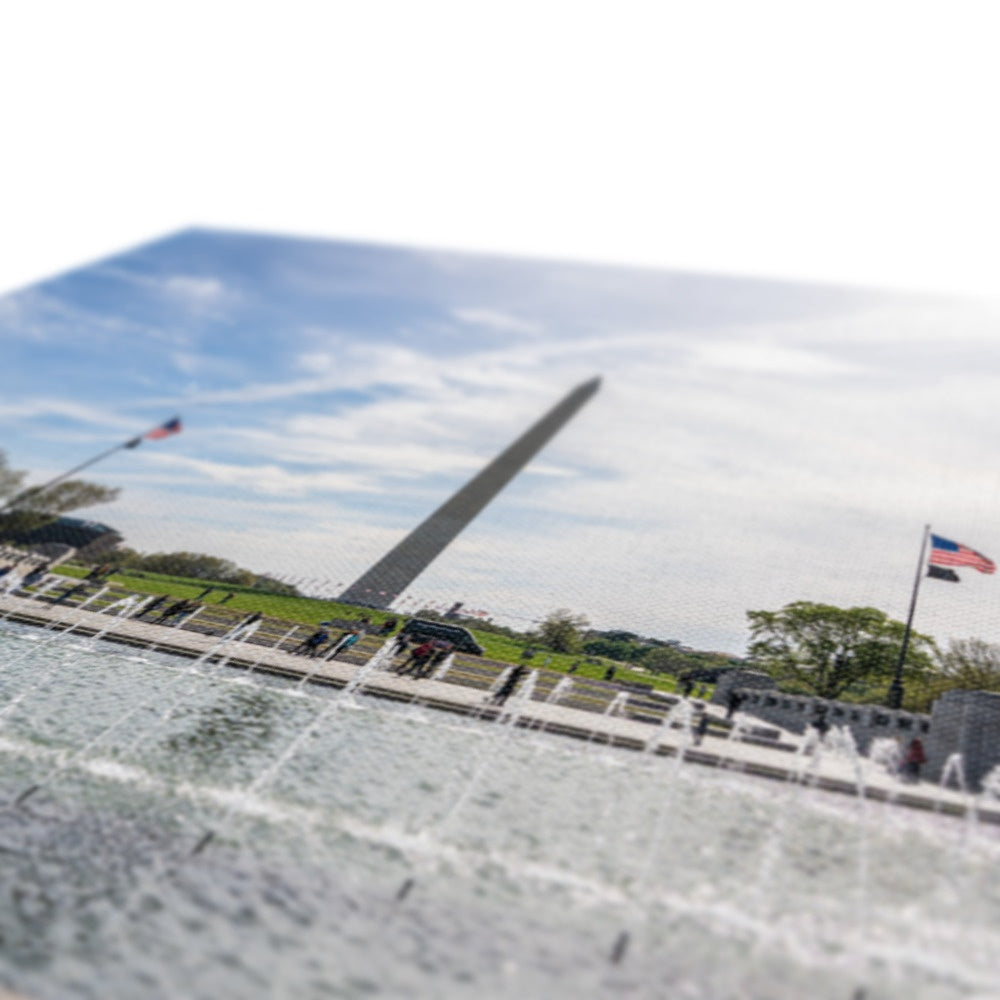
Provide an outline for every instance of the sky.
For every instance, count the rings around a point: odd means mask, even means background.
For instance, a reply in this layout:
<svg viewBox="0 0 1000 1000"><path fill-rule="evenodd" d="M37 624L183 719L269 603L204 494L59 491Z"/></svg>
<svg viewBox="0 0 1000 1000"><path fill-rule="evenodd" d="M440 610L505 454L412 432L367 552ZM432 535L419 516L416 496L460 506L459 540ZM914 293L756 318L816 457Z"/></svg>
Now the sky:
<svg viewBox="0 0 1000 1000"><path fill-rule="evenodd" d="M335 595L537 418L579 383L600 375L602 389L403 597L403 609L458 601L520 628L560 607L584 614L596 628L618 627L704 649L744 653L747 609L775 609L794 599L876 607L902 620L909 604L924 526L1000 560L995 432L988 417L1000 395L996 301L344 242L297 239L235 231L191 228L0 298L0 449L36 484L177 414L184 432L110 457L86 476L123 492L117 501L82 512L119 530L139 551L202 551L297 580L309 591ZM959 585L929 579L922 586L915 627L941 641L974 636L1000 643L996 578L961 569Z"/></svg>

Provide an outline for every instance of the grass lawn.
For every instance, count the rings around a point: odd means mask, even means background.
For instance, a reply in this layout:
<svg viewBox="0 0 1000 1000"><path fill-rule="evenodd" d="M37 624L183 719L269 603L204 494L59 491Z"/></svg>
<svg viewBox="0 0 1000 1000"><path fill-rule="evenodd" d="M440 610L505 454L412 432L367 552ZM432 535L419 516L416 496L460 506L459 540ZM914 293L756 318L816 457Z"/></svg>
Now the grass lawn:
<svg viewBox="0 0 1000 1000"><path fill-rule="evenodd" d="M111 576L109 582L131 592L156 595L167 594L176 598L194 598L209 586L216 588L201 601L206 604L216 604L230 593L234 595L226 604L226 608L247 613L258 611L269 617L311 625L330 619L354 621L366 616L375 625L393 618L402 624L409 616L321 599L271 594L247 587L231 586L201 580L125 570ZM637 672L606 658L587 657L583 654L554 653L537 646L530 646L537 652L528 662L531 667L566 672L576 663L575 677L603 679L607 667L615 666L615 681L650 684L656 689L672 692L677 689L673 676ZM522 653L527 644L503 635L466 626L484 649L484 656L490 659L512 663L522 662ZM69 577L80 578L85 577L91 568L73 564L60 564L54 571Z"/></svg>

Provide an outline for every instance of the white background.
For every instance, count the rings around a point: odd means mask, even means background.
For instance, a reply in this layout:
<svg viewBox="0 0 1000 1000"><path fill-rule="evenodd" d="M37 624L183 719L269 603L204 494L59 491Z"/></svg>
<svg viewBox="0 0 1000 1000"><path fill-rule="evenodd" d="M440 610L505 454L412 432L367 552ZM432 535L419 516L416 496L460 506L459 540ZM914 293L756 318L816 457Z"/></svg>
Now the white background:
<svg viewBox="0 0 1000 1000"><path fill-rule="evenodd" d="M0 164L0 292L192 224L783 277L992 293L997 288L998 154L995 142L998 61L989 3L652 3L369 3L38 3L5 10L0 66L4 144Z"/></svg>

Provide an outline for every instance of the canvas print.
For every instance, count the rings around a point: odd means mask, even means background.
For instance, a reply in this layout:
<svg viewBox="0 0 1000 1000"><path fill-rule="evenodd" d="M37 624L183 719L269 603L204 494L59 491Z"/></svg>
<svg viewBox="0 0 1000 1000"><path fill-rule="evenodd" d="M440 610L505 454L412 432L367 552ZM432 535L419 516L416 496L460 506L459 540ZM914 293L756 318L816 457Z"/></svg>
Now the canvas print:
<svg viewBox="0 0 1000 1000"><path fill-rule="evenodd" d="M170 235L2 298L0 314L0 986L19 998L670 997L697 1000L977 1000L1000 995L998 860L1000 809L1000 649L995 564L1000 550L991 412L997 393L997 305L940 296L197 229Z"/></svg>

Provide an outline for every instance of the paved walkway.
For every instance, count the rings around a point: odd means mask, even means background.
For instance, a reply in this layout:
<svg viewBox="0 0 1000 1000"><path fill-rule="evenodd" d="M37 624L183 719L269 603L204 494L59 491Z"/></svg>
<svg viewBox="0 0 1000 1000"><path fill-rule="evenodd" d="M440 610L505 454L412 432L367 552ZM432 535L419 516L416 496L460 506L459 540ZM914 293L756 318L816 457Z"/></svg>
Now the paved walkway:
<svg viewBox="0 0 1000 1000"><path fill-rule="evenodd" d="M359 689L370 695L407 703L417 701L432 708L492 719L516 714L516 724L576 738L651 753L670 755L682 753L687 761L779 779L803 781L822 789L871 798L960 817L972 810L980 821L1000 824L1000 803L927 783L905 784L865 759L851 759L824 749L812 754L802 753L803 738L747 717L744 721L749 730L773 730L778 738L749 742L739 724L725 738L710 728L700 746L692 746L687 728L658 725L541 700L519 701L515 694L502 709L489 704L482 688L431 679L419 680L389 672L387 662L372 664ZM63 605L53 606L34 600L6 595L0 597L0 617L89 636L100 634L107 640L189 657L225 657L228 665L344 688L366 668L353 663L304 658L276 648L237 641L222 642L219 637ZM722 714L711 705L706 709L712 722L723 724Z"/></svg>

